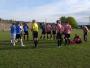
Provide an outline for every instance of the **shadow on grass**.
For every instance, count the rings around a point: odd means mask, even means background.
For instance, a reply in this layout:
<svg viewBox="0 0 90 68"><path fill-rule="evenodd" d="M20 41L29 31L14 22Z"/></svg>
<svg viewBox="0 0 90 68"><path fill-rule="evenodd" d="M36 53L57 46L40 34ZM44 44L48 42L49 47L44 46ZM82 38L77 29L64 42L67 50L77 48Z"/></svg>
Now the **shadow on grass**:
<svg viewBox="0 0 90 68"><path fill-rule="evenodd" d="M57 43L50 41L51 42L47 41L40 40L37 48L35 48L32 40L28 41L24 41L25 46L23 47L18 45L21 43L17 43L15 47L10 45L10 41L6 40L4 41L0 41L0 50L8 50L21 49L35 49L48 48L55 48L57 46L55 44Z"/></svg>

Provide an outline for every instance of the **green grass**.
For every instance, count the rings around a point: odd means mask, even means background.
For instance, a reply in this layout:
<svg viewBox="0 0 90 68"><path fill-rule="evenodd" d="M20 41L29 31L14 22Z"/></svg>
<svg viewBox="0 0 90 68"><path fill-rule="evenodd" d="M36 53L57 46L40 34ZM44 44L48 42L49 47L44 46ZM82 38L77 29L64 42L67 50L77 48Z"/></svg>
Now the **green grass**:
<svg viewBox="0 0 90 68"><path fill-rule="evenodd" d="M0 68L90 68L90 34L88 37L88 42L83 42L82 44L78 45L63 46L62 48L58 48L56 42L57 41L49 40L50 41L46 40L41 40L40 39L39 44L38 48L33 48L33 42L31 41L25 41L24 44L27 46L23 47L20 47L18 43L16 47L10 47L10 41L9 43L10 39L9 32L0 32ZM72 36L73 38L73 34L77 33L78 34L82 37L82 33L81 30L74 30ZM31 40L31 32L30 34L30 40Z"/></svg>

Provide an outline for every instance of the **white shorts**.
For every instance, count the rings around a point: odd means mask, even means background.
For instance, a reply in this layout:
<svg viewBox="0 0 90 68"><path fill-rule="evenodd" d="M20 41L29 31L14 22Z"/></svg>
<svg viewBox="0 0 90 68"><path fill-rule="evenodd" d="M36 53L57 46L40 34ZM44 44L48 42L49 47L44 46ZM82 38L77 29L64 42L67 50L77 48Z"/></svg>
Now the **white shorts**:
<svg viewBox="0 0 90 68"><path fill-rule="evenodd" d="M16 34L11 34L11 39L16 39Z"/></svg>

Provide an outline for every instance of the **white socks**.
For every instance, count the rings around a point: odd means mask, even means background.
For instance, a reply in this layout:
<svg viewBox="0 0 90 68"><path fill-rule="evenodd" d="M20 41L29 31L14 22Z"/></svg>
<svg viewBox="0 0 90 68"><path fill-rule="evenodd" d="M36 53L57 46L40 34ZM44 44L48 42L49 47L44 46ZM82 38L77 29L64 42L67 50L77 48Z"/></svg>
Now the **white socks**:
<svg viewBox="0 0 90 68"><path fill-rule="evenodd" d="M11 43L14 47L15 45L15 40L13 39L11 39Z"/></svg>
<svg viewBox="0 0 90 68"><path fill-rule="evenodd" d="M21 46L24 46L23 43L22 39L20 39Z"/></svg>

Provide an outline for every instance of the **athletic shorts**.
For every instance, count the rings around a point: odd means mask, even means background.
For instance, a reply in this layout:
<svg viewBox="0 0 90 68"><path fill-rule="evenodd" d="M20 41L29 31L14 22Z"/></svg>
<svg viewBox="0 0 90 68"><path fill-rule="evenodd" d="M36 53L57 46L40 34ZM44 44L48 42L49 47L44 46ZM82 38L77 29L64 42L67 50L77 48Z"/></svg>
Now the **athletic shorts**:
<svg viewBox="0 0 90 68"><path fill-rule="evenodd" d="M48 32L47 33L47 34L51 34L51 31L50 31Z"/></svg>
<svg viewBox="0 0 90 68"><path fill-rule="evenodd" d="M65 38L70 38L70 34L64 34L65 36Z"/></svg>
<svg viewBox="0 0 90 68"><path fill-rule="evenodd" d="M28 31L24 31L24 35L28 35L29 34Z"/></svg>
<svg viewBox="0 0 90 68"><path fill-rule="evenodd" d="M59 39L63 39L62 36L63 34L59 32L58 31L56 38Z"/></svg>
<svg viewBox="0 0 90 68"><path fill-rule="evenodd" d="M21 39L21 34L16 34L16 39Z"/></svg>
<svg viewBox="0 0 90 68"><path fill-rule="evenodd" d="M84 32L84 36L87 35L87 32Z"/></svg>
<svg viewBox="0 0 90 68"><path fill-rule="evenodd" d="M16 39L16 34L11 34L11 39Z"/></svg>
<svg viewBox="0 0 90 68"><path fill-rule="evenodd" d="M38 38L38 32L37 31L33 31L33 38Z"/></svg>
<svg viewBox="0 0 90 68"><path fill-rule="evenodd" d="M56 31L52 31L52 32L55 36L56 32Z"/></svg>
<svg viewBox="0 0 90 68"><path fill-rule="evenodd" d="M45 30L42 30L42 34L46 34Z"/></svg>

